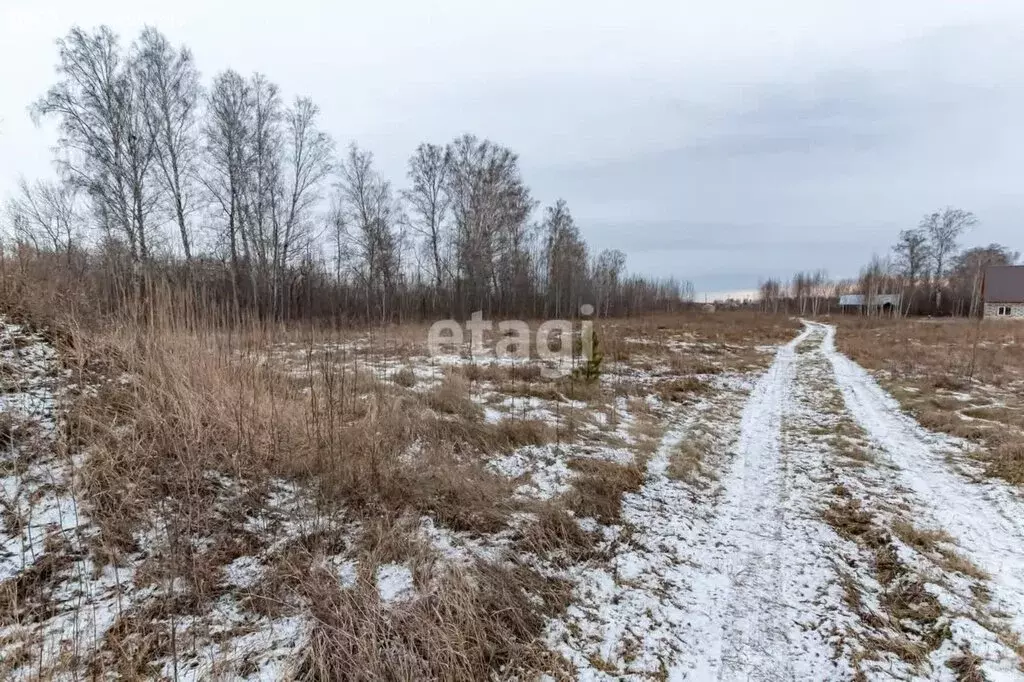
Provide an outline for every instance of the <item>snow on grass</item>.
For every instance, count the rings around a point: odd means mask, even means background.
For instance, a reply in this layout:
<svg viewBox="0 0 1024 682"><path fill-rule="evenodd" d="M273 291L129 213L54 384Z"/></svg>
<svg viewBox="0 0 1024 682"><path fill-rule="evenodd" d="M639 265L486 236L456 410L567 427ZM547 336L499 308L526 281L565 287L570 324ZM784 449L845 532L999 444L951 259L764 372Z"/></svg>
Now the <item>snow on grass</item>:
<svg viewBox="0 0 1024 682"><path fill-rule="evenodd" d="M640 492L624 495L622 516L624 531L606 536L615 538L608 548L613 555L607 565L582 566L570 571L576 582L574 601L563 617L550 623L547 640L577 668L581 679L683 678L708 679L719 671L721 644L727 633L716 617L732 605L732 623L741 622L738 616L757 617L764 613L777 613L780 621L790 620L792 612L779 613L777 601L791 596L772 583L756 596L743 594L744 604L729 600L728 584L733 577L733 561L751 557L763 542L756 538L768 521L762 516L744 517L750 509L737 509L738 497L748 495L752 502L768 490L748 489L763 484L765 472L751 465L734 464L732 479L712 494L705 489L713 483L703 479L698 486L669 478L666 473L672 452L694 431L710 432L723 449L736 433L734 419L746 394L744 382L733 382L734 390L720 389L696 404L669 429L648 465L647 480ZM782 380L783 369L775 366L758 385L765 384L758 399L757 391L743 414L766 420L780 408L767 399L767 388ZM772 435L746 425L744 438L749 449ZM749 652L737 641L736 656L756 655L768 642L751 643ZM787 656L789 649L784 647L776 655Z"/></svg>
<svg viewBox="0 0 1024 682"><path fill-rule="evenodd" d="M61 456L55 440L60 396L66 389L54 348L19 326L0 322L0 354L4 392L0 393L0 409L10 434L0 454L0 594L17 594L16 612L6 613L0 628L0 675L5 679L81 679L86 673L80 667L104 651L107 636L121 619L147 613L151 606L186 594L187 588L179 578L169 585L149 578L140 583L141 568L169 550L163 522L156 518L135 536L136 551L121 553L116 564L98 565L88 547L98 532L74 497L77 471L85 456ZM306 617L269 618L245 609L239 599L263 581L267 556L303 535L320 532L348 532L317 513L308 496L292 483L271 480L269 493L260 513L243 521L244 530L267 539L268 545L259 556L239 556L222 567L219 579L226 590L200 616L179 617L175 626L182 645L175 659L145 661L167 677L200 680L234 671L234 679L269 680L292 676L289 666L305 642ZM210 471L207 476L227 498L243 493L238 480ZM188 538L197 554L210 549L211 537ZM170 623L144 615L140 626L160 631ZM13 583L39 566L43 568L27 589ZM354 571L338 566L341 583ZM89 392L95 387L83 386L76 389Z"/></svg>
<svg viewBox="0 0 1024 682"><path fill-rule="evenodd" d="M457 532L436 524L432 518L424 516L421 520L420 531L427 543L445 559L463 565L473 564L478 559L491 562L498 562L508 548L512 530L485 536L478 536L464 532ZM521 515L510 520L514 523L529 522L525 515Z"/></svg>
<svg viewBox="0 0 1024 682"><path fill-rule="evenodd" d="M542 446L525 446L508 454L491 458L487 465L492 471L521 482L516 489L516 496L521 499L547 500L568 492L576 475L570 464L571 459L599 459L624 464L634 461L634 454L627 449L597 445L549 444Z"/></svg>
<svg viewBox="0 0 1024 682"><path fill-rule="evenodd" d="M993 577L990 583L994 605L1012 616L1014 629L1020 636L1024 636L1024 502L1019 491L999 481L976 482L962 475L951 466L950 457L959 454L961 443L947 436L927 431L901 410L897 402L878 385L867 371L837 351L834 344L835 327L826 327L823 349L832 366L847 408L873 441L899 470L902 483L928 504L929 509L941 526L952 535L975 563Z"/></svg>
<svg viewBox="0 0 1024 682"><path fill-rule="evenodd" d="M407 565L391 563L379 566L376 572L376 583L378 592L382 601L387 603L406 600L414 596L415 590L412 571Z"/></svg>

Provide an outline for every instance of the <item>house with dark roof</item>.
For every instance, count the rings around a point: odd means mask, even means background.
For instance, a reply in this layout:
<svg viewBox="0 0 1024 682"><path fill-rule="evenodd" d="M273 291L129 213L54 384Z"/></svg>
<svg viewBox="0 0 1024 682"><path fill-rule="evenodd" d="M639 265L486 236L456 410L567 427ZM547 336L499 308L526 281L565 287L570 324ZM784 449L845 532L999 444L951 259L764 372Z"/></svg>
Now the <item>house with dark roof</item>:
<svg viewBox="0 0 1024 682"><path fill-rule="evenodd" d="M1024 266L990 266L986 271L983 284L982 297L984 304L984 317L1010 319L1008 318L1024 319Z"/></svg>

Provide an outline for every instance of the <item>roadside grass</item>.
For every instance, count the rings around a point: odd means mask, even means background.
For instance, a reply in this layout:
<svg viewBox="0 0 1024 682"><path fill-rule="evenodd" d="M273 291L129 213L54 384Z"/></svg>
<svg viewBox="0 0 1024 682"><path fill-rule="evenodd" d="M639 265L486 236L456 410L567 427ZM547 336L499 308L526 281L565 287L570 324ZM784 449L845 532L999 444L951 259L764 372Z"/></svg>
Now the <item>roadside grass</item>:
<svg viewBox="0 0 1024 682"><path fill-rule="evenodd" d="M295 674L302 679L478 679L569 675L564 662L544 646L544 624L567 607L572 585L537 566L562 566L603 559L601 534L583 530L580 519L620 524L623 495L640 490L669 421L715 390L715 376L764 366L772 354L764 346L791 337L798 325L788 318L735 313L665 316L596 322L607 360L599 381L547 376L540 358L509 364L478 361L457 347L446 359L428 358L424 348L427 325L351 328L311 325L280 325L197 310L208 302L156 286L144 305L112 318L90 318L24 301L23 314L49 326L73 386L63 407L59 446L76 460L75 493L90 527L83 550L51 544L31 570L0 584L0 611L21 624L36 623L52 615L52 591L82 565L99 574L112 569L133 598L78 656L36 666L53 672L134 678L168 676L214 638L222 648L213 668L227 678L256 663L231 657L231 640L279 619L302 618L310 625L297 654ZM488 466L500 454L551 443L596 447L603 439L630 453L629 461L571 455L569 490L546 501L516 495L517 482ZM413 595L394 603L383 598L376 576L382 567L402 566L413 574ZM446 555L421 528L424 518L465 543L458 558ZM39 661L44 642L28 641L4 649L8 660ZM258 578L244 588L227 582L238 559L259 566ZM669 463L687 477L707 469L704 453L688 453L695 463ZM217 619L226 608L243 614L247 625L220 631ZM0 420L0 441L22 440L18 425ZM352 585L339 580L338 565L355 566ZM21 523L11 509L3 511L5 527ZM0 381L15 380L0 367Z"/></svg>
<svg viewBox="0 0 1024 682"><path fill-rule="evenodd" d="M861 593L871 590L869 586L859 583L850 572L843 572L846 601L868 629L858 638L863 649L855 658L855 664L879 660L882 654L893 654L917 670L927 661L929 654L939 648L950 635L938 599L924 587L924 582L900 559L891 535L879 521L874 513L866 509L843 488L837 488L835 497L823 511L823 518L840 536L857 544L869 559L868 563L881 591L873 596L881 611L868 608Z"/></svg>
<svg viewBox="0 0 1024 682"><path fill-rule="evenodd" d="M691 483L696 482L705 471L709 454L711 450L711 445L708 439L700 436L683 439L673 450L670 454L666 474L670 478Z"/></svg>
<svg viewBox="0 0 1024 682"><path fill-rule="evenodd" d="M857 616L863 629L849 632L853 664L860 680L880 668L891 668L893 656L917 672L934 663L931 655L952 638L951 621L956 615L967 615L1016 651L1015 637L1008 636L1005 625L988 611L988 575L956 549L955 539L941 528L926 528L912 520L913 510L903 504L879 498L872 494L866 467L877 462L864 430L848 415L835 382L823 380L832 373L822 358L802 359L805 369L815 366L808 380L812 389L801 394L801 399L818 417L813 429L790 437L814 438L827 447L832 458L827 470L833 483L823 500L822 518L839 536L855 545L856 553L835 561L844 601ZM944 606L933 588L951 589L966 580L971 589L956 592L968 603L966 614ZM946 665L959 671L980 671L981 659L965 648L959 656L949 658Z"/></svg>
<svg viewBox="0 0 1024 682"><path fill-rule="evenodd" d="M942 320L842 317L834 319L838 323L837 346L843 352L874 373L906 411L915 417L925 428L949 434L979 444L971 453L984 465L988 475L998 477L1016 485L1024 485L1024 455L1019 444L1024 441L1024 322L996 320Z"/></svg>
<svg viewBox="0 0 1024 682"><path fill-rule="evenodd" d="M573 491L568 494L567 505L578 517L592 517L605 524L614 524L619 522L622 508L622 497L625 493L639 491L646 477L646 457L638 454L634 461L626 463L587 458L578 458L570 461L571 468L577 472Z"/></svg>

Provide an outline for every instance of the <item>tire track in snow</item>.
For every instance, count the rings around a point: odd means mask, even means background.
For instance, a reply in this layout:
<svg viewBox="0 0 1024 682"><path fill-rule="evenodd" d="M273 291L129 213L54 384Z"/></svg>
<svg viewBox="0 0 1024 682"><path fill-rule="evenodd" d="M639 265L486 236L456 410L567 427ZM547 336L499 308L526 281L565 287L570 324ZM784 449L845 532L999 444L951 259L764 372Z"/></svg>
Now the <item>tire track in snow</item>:
<svg viewBox="0 0 1024 682"><path fill-rule="evenodd" d="M1024 635L1024 501L1019 492L998 481L974 482L953 470L946 457L957 448L955 439L928 431L902 411L897 401L881 388L866 370L835 349L835 327L809 323L824 330L822 350L830 362L848 410L871 438L899 468L902 482L927 503L936 520L953 536L976 564L990 574L993 605L1011 616L1014 628L1019 635Z"/></svg>
<svg viewBox="0 0 1024 682"><path fill-rule="evenodd" d="M847 664L837 661L833 637L844 609L830 553L837 537L815 512L823 482L814 478L816 451L785 452L782 428L793 413L798 346L818 331L809 327L778 351L770 368L758 378L746 397L716 395L668 433L648 468L648 480L640 491L623 498L623 519L630 532L608 566L587 566L577 577L576 599L563 620L551 624L548 641L574 664L577 679L586 680L848 680L853 676ZM668 478L665 473L672 451L696 428L712 429L731 445L720 463L721 479L696 485Z"/></svg>
<svg viewBox="0 0 1024 682"><path fill-rule="evenodd" d="M761 680L849 678L849 673L835 666L827 627L840 603L828 596L835 580L823 548L833 533L821 522L807 513L807 504L818 488L807 487L808 479L791 468L782 449L782 420L792 411L792 393L796 370L796 349L814 330L808 326L798 337L780 349L773 365L759 380L743 410L735 460L723 483L723 492L714 517L692 537L689 605L690 616L684 637L691 645L682 662L669 676L675 679Z"/></svg>
<svg viewBox="0 0 1024 682"><path fill-rule="evenodd" d="M741 407L752 384L729 380L666 433L660 446L648 465L647 480L640 491L623 496L623 529L607 528L623 538L607 564L584 565L575 576L575 599L563 618L549 624L549 642L574 665L576 680L665 680L681 654L693 645L683 634L689 616L684 596L689 590L689 570L684 564L692 548L694 530L713 509L713 496L708 489L671 479L666 473L672 453L696 429L713 429L719 446L731 442Z"/></svg>

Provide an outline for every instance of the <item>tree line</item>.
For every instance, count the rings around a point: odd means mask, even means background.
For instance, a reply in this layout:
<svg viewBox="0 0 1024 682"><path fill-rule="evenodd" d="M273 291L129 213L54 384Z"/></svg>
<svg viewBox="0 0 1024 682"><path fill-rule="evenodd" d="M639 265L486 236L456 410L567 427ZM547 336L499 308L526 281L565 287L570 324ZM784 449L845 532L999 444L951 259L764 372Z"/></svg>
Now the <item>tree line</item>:
<svg viewBox="0 0 1024 682"><path fill-rule="evenodd" d="M473 311L517 317L575 315L583 302L593 304L601 316L677 310L693 299L693 287L685 280L645 278L627 273L625 254L615 249L592 254L563 199L541 210L522 176L517 154L500 144L468 134L444 144L422 143L411 154L404 186L397 186L379 172L371 152L352 144L341 151L322 125L320 108L307 96L286 100L278 86L262 74L244 75L228 68L204 84L190 49L173 44L155 28L145 28L127 48L110 28L74 29L58 42L57 81L29 107L35 120L54 120L60 132L54 159L58 173L55 180L22 181L6 206L7 228L16 244L53 257L99 287L96 296L114 299L117 291L143 297L154 279L202 289L239 311L251 311L266 319L329 316L379 322L442 316L466 317Z"/></svg>
<svg viewBox="0 0 1024 682"><path fill-rule="evenodd" d="M999 243L960 249L961 238L979 221L972 212L951 206L925 215L916 227L901 231L889 255L874 255L855 278L831 281L824 271L797 273L788 285L779 279L768 279L760 284L760 299L762 308L771 310L792 309L802 314L815 314L837 309L839 296L843 294L861 294L871 301L884 294L897 294L901 304L889 312L895 314L976 316L981 314L984 274L988 267L1016 264L1021 254ZM881 312L873 306L864 309L870 314Z"/></svg>

